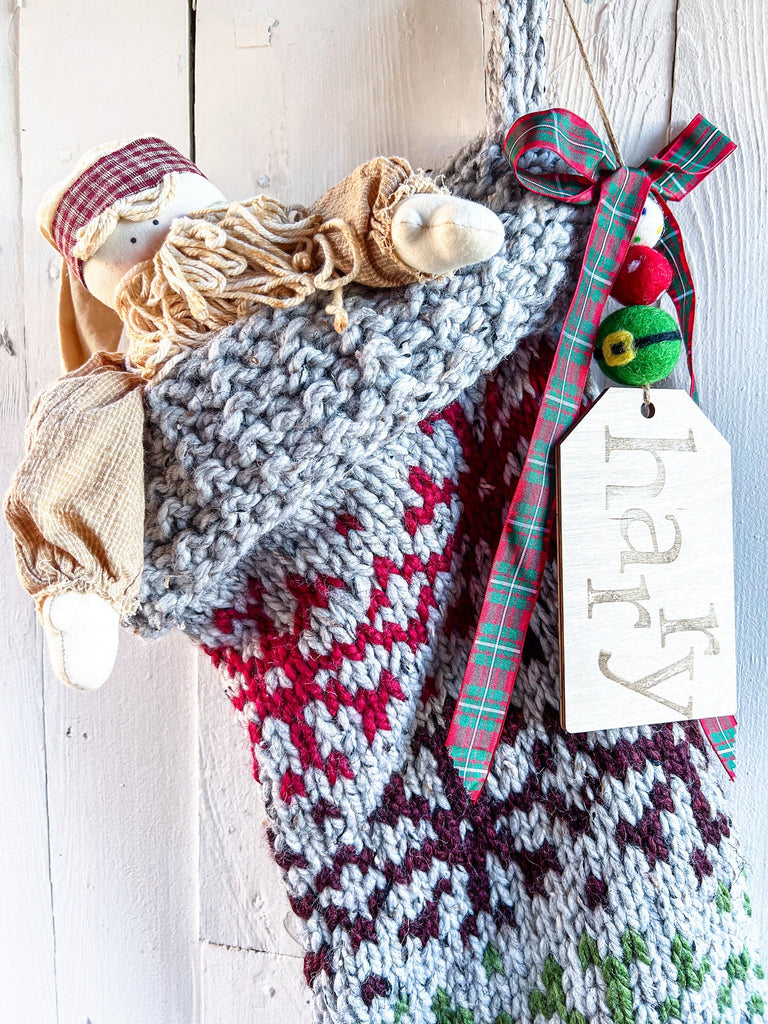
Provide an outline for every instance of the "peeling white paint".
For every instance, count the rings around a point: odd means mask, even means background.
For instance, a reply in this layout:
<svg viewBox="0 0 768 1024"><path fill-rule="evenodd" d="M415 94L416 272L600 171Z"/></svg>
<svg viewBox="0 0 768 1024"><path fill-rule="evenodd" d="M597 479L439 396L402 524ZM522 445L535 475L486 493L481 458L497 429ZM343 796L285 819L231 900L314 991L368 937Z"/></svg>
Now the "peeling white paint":
<svg viewBox="0 0 768 1024"><path fill-rule="evenodd" d="M266 13L250 12L235 19L235 46L239 49L267 47L271 45L272 30L279 25L279 21Z"/></svg>

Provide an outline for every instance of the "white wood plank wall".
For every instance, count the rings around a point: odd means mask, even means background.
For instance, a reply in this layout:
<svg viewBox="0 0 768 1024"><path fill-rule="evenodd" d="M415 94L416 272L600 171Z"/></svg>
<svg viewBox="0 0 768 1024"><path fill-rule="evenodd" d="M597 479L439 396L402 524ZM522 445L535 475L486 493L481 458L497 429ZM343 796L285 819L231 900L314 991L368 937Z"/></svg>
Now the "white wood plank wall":
<svg viewBox="0 0 768 1024"><path fill-rule="evenodd" d="M31 603L15 584L9 534L0 528L3 587L0 695L0 1022L14 1024L232 1024L310 1021L296 927L263 838L263 812L246 742L214 674L178 636L148 646L124 636L116 672L103 691L88 697L63 689L48 670ZM232 199L262 191L304 202L376 152L397 152L432 167L483 126L483 33L478 0L274 0L197 0L197 10L181 0L71 0L3 0L0 64L0 487L3 491L21 452L24 417L31 397L57 373L54 320L56 259L34 229L34 211L44 189L67 171L85 148L106 139L151 131L189 153L193 129L198 163ZM699 292L698 363L703 408L733 444L742 732L734 810L755 875L752 886L766 949L768 861L766 659L768 554L765 502L768 373L765 286L768 273L766 7L760 0L724 6L715 0L575 0L577 16L628 160L640 161L699 110L736 138L739 152L679 209ZM559 0L553 0L550 33L550 101L576 110L598 128L598 116ZM194 124L189 97L194 80Z"/></svg>

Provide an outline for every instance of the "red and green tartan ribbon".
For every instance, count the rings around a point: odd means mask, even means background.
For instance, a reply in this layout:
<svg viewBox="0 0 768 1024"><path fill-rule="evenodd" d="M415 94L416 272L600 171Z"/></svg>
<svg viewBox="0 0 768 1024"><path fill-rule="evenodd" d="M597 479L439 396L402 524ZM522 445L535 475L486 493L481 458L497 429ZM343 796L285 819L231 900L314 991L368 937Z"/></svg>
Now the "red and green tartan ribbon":
<svg viewBox="0 0 768 1024"><path fill-rule="evenodd" d="M553 520L554 454L557 443L579 415L596 334L604 306L627 252L647 195L651 192L664 211L667 226L658 246L673 266L673 280L668 292L677 310L691 377L691 394L695 397L692 352L695 295L679 227L666 202L679 201L731 153L736 146L700 114L662 151L638 168L619 167L589 125L575 114L560 108L524 115L510 128L503 149L521 185L542 195L574 204L597 204L577 285L563 327L525 461L512 499L495 557L468 663L446 743L454 763L472 799L477 800L486 780L508 709L530 618L540 590ZM732 776L735 718L704 720L701 724L727 770ZM543 149L556 153L574 173L528 170L520 159L529 151Z"/></svg>

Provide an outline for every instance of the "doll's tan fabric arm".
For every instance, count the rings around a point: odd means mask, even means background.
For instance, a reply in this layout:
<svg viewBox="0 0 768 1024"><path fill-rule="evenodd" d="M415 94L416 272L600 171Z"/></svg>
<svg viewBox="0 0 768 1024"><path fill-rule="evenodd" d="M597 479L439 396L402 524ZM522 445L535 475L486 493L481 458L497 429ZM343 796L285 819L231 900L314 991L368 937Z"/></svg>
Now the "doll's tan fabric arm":
<svg viewBox="0 0 768 1024"><path fill-rule="evenodd" d="M25 457L15 474L5 502L5 513L14 536L18 575L41 613L46 598L68 591L97 595L109 603L122 620L135 610L143 558L144 487L143 472L143 426L142 379L126 369L122 355L97 352L83 367L57 380L37 397L30 412L25 437Z"/></svg>
<svg viewBox="0 0 768 1024"><path fill-rule="evenodd" d="M436 194L447 193L422 171L414 171L408 162L401 158L377 157L360 166L321 196L311 207L310 212L321 214L326 221L341 219L353 228L361 243L361 266L354 279L359 283L372 287L396 287L420 280L425 280L434 275L420 272L407 265L396 253L392 237L392 221L395 210L402 200L416 194ZM349 254L343 248L334 246L335 239L332 233L329 238L334 248L334 261L338 269L346 274L352 269Z"/></svg>
<svg viewBox="0 0 768 1024"><path fill-rule="evenodd" d="M421 170L414 171L406 159L398 157L377 157L357 168L314 203L310 212L321 214L326 221L342 220L353 229L360 243L361 264L353 276L356 282L373 287L395 287L451 273L461 267L488 259L498 251L503 241L503 227L495 214L486 207L452 195ZM339 240L332 232L328 237L333 248L336 268L346 274L353 270L348 250L338 244Z"/></svg>

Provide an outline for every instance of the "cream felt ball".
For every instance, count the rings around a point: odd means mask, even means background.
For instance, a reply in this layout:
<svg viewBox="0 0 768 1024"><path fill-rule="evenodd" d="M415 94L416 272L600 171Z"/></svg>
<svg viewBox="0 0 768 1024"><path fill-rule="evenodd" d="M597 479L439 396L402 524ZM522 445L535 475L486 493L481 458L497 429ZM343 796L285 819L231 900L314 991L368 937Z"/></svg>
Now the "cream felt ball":
<svg viewBox="0 0 768 1024"><path fill-rule="evenodd" d="M664 216L661 207L657 201L648 195L637 223L632 238L632 245L643 245L651 248L655 247L661 237L664 227Z"/></svg>

